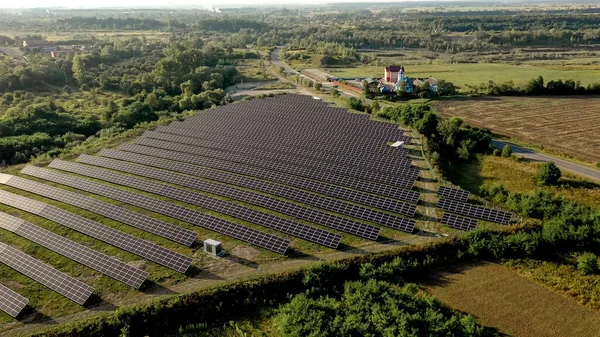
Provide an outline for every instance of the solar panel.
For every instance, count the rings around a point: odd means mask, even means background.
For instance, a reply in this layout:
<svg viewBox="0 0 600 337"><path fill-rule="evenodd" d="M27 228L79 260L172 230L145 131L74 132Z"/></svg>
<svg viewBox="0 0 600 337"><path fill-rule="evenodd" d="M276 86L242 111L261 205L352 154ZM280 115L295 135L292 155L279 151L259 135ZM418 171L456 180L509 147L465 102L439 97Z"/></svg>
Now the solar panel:
<svg viewBox="0 0 600 337"><path fill-rule="evenodd" d="M217 160L228 162L230 167L244 164L265 170L269 170L282 173L294 175L301 177L335 185L343 186L387 197L396 198L403 193L401 188L412 189L415 180L407 178L402 180L395 186L386 185L365 180L357 179L353 177L348 177L328 172L307 168L298 167L290 164L284 164L251 159L240 161L235 161L226 159L226 154L219 157L209 157L196 155L193 149L184 149L184 145L148 139L142 139L143 143L159 149L174 151L179 151L181 154L176 155L183 158L183 152L191 155L201 164ZM129 148L123 145L122 149Z"/></svg>
<svg viewBox="0 0 600 337"><path fill-rule="evenodd" d="M483 220L503 224L509 224L512 216L512 214L505 212L464 203L449 199L441 198L436 206L448 212Z"/></svg>
<svg viewBox="0 0 600 337"><path fill-rule="evenodd" d="M315 158L303 156L299 156L296 154L283 153L225 143L221 142L205 141L198 139L182 136L166 134L154 132L155 133L145 133L149 138L166 141L180 143L197 147L203 147L235 153L255 156L267 160L289 163L302 166L317 168L363 179L378 181L393 184L395 176L402 176L407 177L413 175L419 177L419 171L409 168L411 160L406 158L404 165L400 165L391 169L387 167L380 170L365 169L360 165L343 165L338 163L327 161L322 158Z"/></svg>
<svg viewBox="0 0 600 337"><path fill-rule="evenodd" d="M215 211L266 227L271 228L313 242L332 248L337 248L341 239L340 235L328 232L321 229L305 225L242 206L211 197L199 194L183 189L147 180L140 179L125 175L118 174L105 170L55 159L48 167L55 168L125 186L160 195Z"/></svg>
<svg viewBox="0 0 600 337"><path fill-rule="evenodd" d="M477 227L478 221L472 219L454 215L445 212L442 218L441 223L453 228L466 231L473 230Z"/></svg>
<svg viewBox="0 0 600 337"><path fill-rule="evenodd" d="M308 221L352 234L362 236L368 239L376 240L379 234L380 229L376 227L359 223L348 219L339 217L316 210L297 205L264 195L232 187L166 171L159 170L146 166L137 165L106 158L89 156L90 155L80 155L77 161L84 163L120 171L158 180L169 183L196 189L210 193L252 204Z"/></svg>
<svg viewBox="0 0 600 337"><path fill-rule="evenodd" d="M263 169L248 165L234 163L218 159L196 156L191 154L181 153L149 147L130 144L124 144L119 148L124 151L164 158L187 163L194 164L254 177L283 184L345 200L384 209L392 200L363 192L312 180L284 173ZM417 203L420 197L418 192L400 189L394 189L394 199Z"/></svg>
<svg viewBox="0 0 600 337"><path fill-rule="evenodd" d="M359 156L342 154L334 150L318 150L312 149L294 148L284 143L280 143L249 140L244 140L242 144L236 143L237 148L243 149L248 147L305 158L311 158L345 165L349 165L377 171L388 172L399 166L410 166L412 161L402 153L399 155L379 155L375 153L367 153ZM229 137L225 137L217 135L213 137L208 137L197 130L184 131L177 133L170 132L167 128L166 132L148 131L144 132L143 137L150 138L168 140L168 136L174 136L173 141L192 144L200 141L209 140L213 142L226 143Z"/></svg>
<svg viewBox="0 0 600 337"><path fill-rule="evenodd" d="M235 136L245 144L250 143L254 146L260 148L266 148L285 149L289 152L307 155L311 154L316 155L340 156L347 159L358 158L380 162L389 165L398 165L398 160L406 160L407 152L400 148L393 148L380 144L376 148L370 147L365 147L363 143L351 143L351 147L325 142L305 141L292 138L286 139L282 138L277 141L270 141L266 139L261 139L249 138L246 133L241 133ZM164 126L157 128L158 132L197 138L225 142L231 141L232 136L218 133L207 133L203 130L195 128L183 128L186 124L179 122L174 122L169 126Z"/></svg>
<svg viewBox="0 0 600 337"><path fill-rule="evenodd" d="M394 224L401 224L405 219L358 205L352 204L267 181L223 171L207 168L175 161L133 153L104 149L99 153L103 156L137 163L176 172L187 174L263 192L337 213L372 222L389 227L394 228ZM380 199L384 204L379 207L397 213L413 216L416 210L416 206L388 199Z"/></svg>
<svg viewBox="0 0 600 337"><path fill-rule="evenodd" d="M55 222L82 233L95 238L122 249L182 273L186 272L192 262L192 258L190 258L145 240L143 240L96 222L47 204L5 191L0 190L0 203L23 210Z"/></svg>
<svg viewBox="0 0 600 337"><path fill-rule="evenodd" d="M14 318L16 318L28 304L29 300L8 288L0 284L0 309ZM0 248L0 254L2 254L2 248Z"/></svg>
<svg viewBox="0 0 600 337"><path fill-rule="evenodd" d="M28 277L38 282L56 292L81 305L85 303L93 293L94 289L86 284L71 277L36 259L18 250L3 243L0 243L0 262Z"/></svg>
<svg viewBox="0 0 600 337"><path fill-rule="evenodd" d="M0 227L16 234L38 244L48 249L93 269L137 289L141 286L148 276L147 272L138 269L130 266L104 254L94 250L30 223L5 213L0 213Z"/></svg>
<svg viewBox="0 0 600 337"><path fill-rule="evenodd" d="M56 187L15 176L0 174L0 183L68 204L75 206L145 231L171 240L190 247L198 235L194 232L137 212L131 211L125 208L89 197L79 193L69 191Z"/></svg>
<svg viewBox="0 0 600 337"><path fill-rule="evenodd" d="M284 255L291 241L247 227L236 224L187 208L183 207L167 202L99 183L49 170L28 165L21 172L21 173L33 176L110 198L174 218L238 239L242 241L251 243Z"/></svg>
<svg viewBox="0 0 600 337"><path fill-rule="evenodd" d="M437 194L443 197L455 200L462 202L467 202L470 194L470 192L462 190L450 188L444 186L440 186L437 192Z"/></svg>
<svg viewBox="0 0 600 337"><path fill-rule="evenodd" d="M348 168L348 171L353 171L353 176L347 176L328 170L300 165L281 161L270 161L255 155L250 154L246 155L209 149L200 147L146 138L136 139L136 144L192 154L205 157L216 158L238 163L242 163L254 166L322 181L338 185L346 186L373 193L386 193L387 189L394 188L383 184L387 184L402 188L411 189L419 174L418 170L403 167L396 169L398 176L391 176L379 174L376 171L371 174L366 174L361 178L355 176L360 174ZM400 174L407 174L401 177Z"/></svg>

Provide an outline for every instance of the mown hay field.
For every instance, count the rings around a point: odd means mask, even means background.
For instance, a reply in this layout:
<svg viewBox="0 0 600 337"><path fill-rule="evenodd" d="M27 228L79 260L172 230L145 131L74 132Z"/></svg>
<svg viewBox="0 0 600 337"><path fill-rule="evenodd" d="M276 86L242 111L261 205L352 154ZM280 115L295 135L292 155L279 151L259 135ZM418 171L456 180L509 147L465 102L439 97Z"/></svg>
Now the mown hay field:
<svg viewBox="0 0 600 337"><path fill-rule="evenodd" d="M485 264L465 269L456 273L449 273L442 276L431 284L425 285L426 290L451 307L468 313L475 316L481 324L496 328L501 332L512 336L529 337L537 337L541 336L552 337L574 336L583 337L596 337L600 328L600 314L596 311L589 309L575 301L521 276L514 271L501 265L493 264Z"/></svg>
<svg viewBox="0 0 600 337"><path fill-rule="evenodd" d="M445 117L459 117L472 126L488 128L497 134L510 137L520 141L576 157L585 161L600 162L600 98L594 97L579 97L491 97L437 102L434 107L438 113Z"/></svg>

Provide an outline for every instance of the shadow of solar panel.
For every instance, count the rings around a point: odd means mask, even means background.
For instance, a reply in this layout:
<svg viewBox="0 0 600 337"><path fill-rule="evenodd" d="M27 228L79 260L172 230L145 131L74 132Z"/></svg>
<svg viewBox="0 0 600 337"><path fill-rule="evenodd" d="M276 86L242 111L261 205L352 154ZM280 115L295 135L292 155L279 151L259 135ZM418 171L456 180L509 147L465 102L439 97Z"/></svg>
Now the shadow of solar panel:
<svg viewBox="0 0 600 337"><path fill-rule="evenodd" d="M0 284L0 309L11 316L11 317L16 318L28 304L29 300L6 287ZM2 248L0 248L0 255L2 252Z"/></svg>
<svg viewBox="0 0 600 337"><path fill-rule="evenodd" d="M84 163L120 171L158 180L169 183L196 189L210 193L252 204L318 224L352 234L362 236L368 239L376 240L379 234L380 229L376 227L359 223L348 219L335 216L316 210L283 201L278 199L248 191L183 175L151 168L151 167L138 165L100 157L95 157L87 155L80 155L77 161Z"/></svg>
<svg viewBox="0 0 600 337"><path fill-rule="evenodd" d="M279 183L349 201L382 209L391 205L395 201L389 199L359 191L350 189L284 173L264 169L248 165L234 163L214 158L202 157L184 153L179 153L168 150L129 144L123 144L120 149L129 153L141 154L204 166L220 170L228 171L247 176L251 176ZM394 198L400 200L417 203L420 197L419 193L414 191L399 189L394 189L395 194ZM401 210L398 213L404 214Z"/></svg>
<svg viewBox="0 0 600 337"><path fill-rule="evenodd" d="M50 205L2 190L0 190L0 203L29 212L60 224L77 231L105 242L119 248L150 260L184 274L192 263L192 258L177 253L150 242L127 234L99 223Z"/></svg>
<svg viewBox="0 0 600 337"><path fill-rule="evenodd" d="M16 234L81 264L87 266L112 278L137 289L141 286L148 276L147 272L137 269L99 252L51 232L33 224L12 216L5 213L0 213L0 227Z"/></svg>
<svg viewBox="0 0 600 337"><path fill-rule="evenodd" d="M467 202L470 194L470 192L462 190L450 188L444 186L440 186L437 192L437 194L443 197L455 200L462 202Z"/></svg>
<svg viewBox="0 0 600 337"><path fill-rule="evenodd" d="M204 146L205 142L209 142L234 146L238 149L242 149L251 148L261 150L303 158L307 158L345 165L350 165L355 167L384 172L389 172L400 166L410 166L413 161L404 155L392 156L369 156L365 155L355 156L340 155L339 153L325 152L295 148L290 147L279 143L244 140L244 143L228 144L230 137L219 137L215 139L208 137L204 137L202 133L192 130L185 133L170 133L166 132L148 131L144 132L143 137L183 143Z"/></svg>
<svg viewBox="0 0 600 337"><path fill-rule="evenodd" d="M444 213L442 218L441 223L456 229L468 231L476 229L478 222L479 221L447 213Z"/></svg>
<svg viewBox="0 0 600 337"><path fill-rule="evenodd" d="M79 164L58 160L54 160L49 167L55 168L125 186L171 198L218 212L292 235L332 248L337 248L341 239L340 235L278 217L246 207L196 193L183 189L147 180L140 179L129 176L118 174L105 170Z"/></svg>
<svg viewBox="0 0 600 337"><path fill-rule="evenodd" d="M75 279L32 257L18 250L3 243L0 243L0 262L56 292L81 305L85 304L95 289L86 284Z"/></svg>
<svg viewBox="0 0 600 337"><path fill-rule="evenodd" d="M346 187L352 188L379 195L394 198L401 192L397 191L402 188L410 190L413 186L416 179L398 177L395 186L391 186L351 177L344 176L329 172L299 166L285 163L273 162L266 161L259 158L245 157L237 155L216 151L210 155L205 155L207 151L200 151L201 148L188 146L180 144L145 138L135 142L139 145L151 146L156 148L190 154L203 158L208 158L228 161L232 165L245 164L260 168L284 173Z"/></svg>
<svg viewBox="0 0 600 337"><path fill-rule="evenodd" d="M34 181L15 176L4 175L6 179L0 179L1 183L13 187L81 208L139 229L171 240L188 246L192 245L198 235L194 232L151 217L143 214L131 211L122 207L104 202L84 195Z"/></svg>
<svg viewBox="0 0 600 337"><path fill-rule="evenodd" d="M351 204L278 184L232 173L164 159L133 153L104 149L100 154L106 157L128 161L149 166L200 177L263 192L337 213L355 217L355 218L373 222L385 226L394 226L401 218L357 205ZM384 208L397 213L413 216L417 206L386 199L381 200L389 203Z"/></svg>
<svg viewBox="0 0 600 337"><path fill-rule="evenodd" d="M443 198L439 200L437 207L451 213L453 213L469 217L483 220L503 224L509 224L512 216L512 214L505 212L464 203L449 199Z"/></svg>
<svg viewBox="0 0 600 337"><path fill-rule="evenodd" d="M284 255L291 241L282 238L243 226L239 225L183 207L135 193L84 179L49 170L28 165L20 172L22 173L68 186L113 199L171 217L238 239Z"/></svg>

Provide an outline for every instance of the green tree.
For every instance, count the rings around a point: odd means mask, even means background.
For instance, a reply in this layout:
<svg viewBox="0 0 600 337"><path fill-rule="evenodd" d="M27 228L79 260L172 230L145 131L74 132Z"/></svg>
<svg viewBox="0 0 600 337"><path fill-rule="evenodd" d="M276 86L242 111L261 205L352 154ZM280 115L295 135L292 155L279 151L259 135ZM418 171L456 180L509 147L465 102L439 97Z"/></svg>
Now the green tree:
<svg viewBox="0 0 600 337"><path fill-rule="evenodd" d="M154 112L152 110L148 104L137 101L126 107L121 108L119 112L113 116L113 121L123 124L130 128L139 123L145 122L154 121L158 120L158 115Z"/></svg>
<svg viewBox="0 0 600 337"><path fill-rule="evenodd" d="M557 183L561 176L561 172L554 162L546 162L542 164L535 176L535 180L536 184L543 186L554 185Z"/></svg>
<svg viewBox="0 0 600 337"><path fill-rule="evenodd" d="M505 158L510 158L512 155L512 149L510 145L506 144L503 149L501 155Z"/></svg>
<svg viewBox="0 0 600 337"><path fill-rule="evenodd" d="M314 85L315 90L320 91L321 91L322 87L322 84L319 82L315 82Z"/></svg>
<svg viewBox="0 0 600 337"><path fill-rule="evenodd" d="M376 113L380 111L381 107L378 101L373 101L371 105L371 109L373 113Z"/></svg>
<svg viewBox="0 0 600 337"><path fill-rule="evenodd" d="M72 70L74 79L81 85L81 84L85 83L86 69L85 59L83 55L75 55L73 59L73 63Z"/></svg>
<svg viewBox="0 0 600 337"><path fill-rule="evenodd" d="M338 89L336 88L332 88L331 93L332 96L337 98L338 97L342 96L341 95Z"/></svg>
<svg viewBox="0 0 600 337"><path fill-rule="evenodd" d="M595 254L587 252L578 257L577 262L577 269L584 275L588 275L595 274L598 270L598 258Z"/></svg>

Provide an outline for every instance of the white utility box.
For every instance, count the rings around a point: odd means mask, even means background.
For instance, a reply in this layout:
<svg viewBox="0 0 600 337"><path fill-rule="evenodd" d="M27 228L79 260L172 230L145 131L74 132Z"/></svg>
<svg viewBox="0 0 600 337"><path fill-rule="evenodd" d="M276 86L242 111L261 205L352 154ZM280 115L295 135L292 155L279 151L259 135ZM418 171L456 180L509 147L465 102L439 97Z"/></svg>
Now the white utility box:
<svg viewBox="0 0 600 337"><path fill-rule="evenodd" d="M203 242L204 244L204 251L209 254L215 256L220 256L224 254L226 252L222 249L222 245L221 242L212 239L208 239Z"/></svg>

